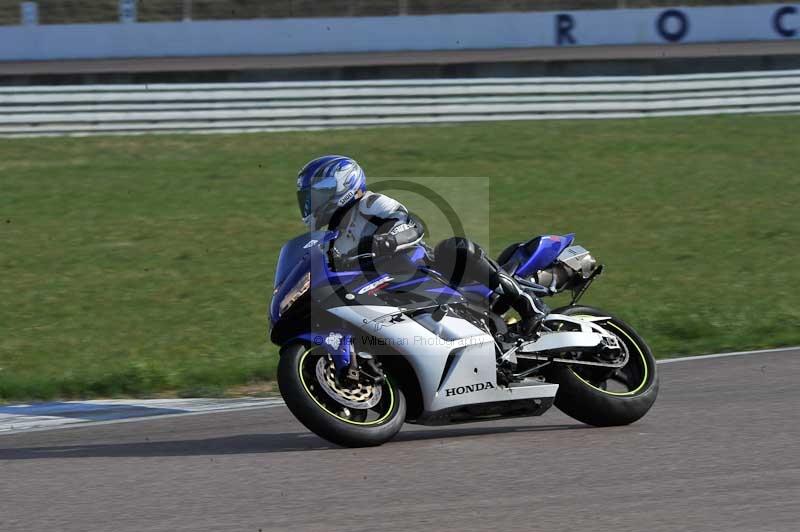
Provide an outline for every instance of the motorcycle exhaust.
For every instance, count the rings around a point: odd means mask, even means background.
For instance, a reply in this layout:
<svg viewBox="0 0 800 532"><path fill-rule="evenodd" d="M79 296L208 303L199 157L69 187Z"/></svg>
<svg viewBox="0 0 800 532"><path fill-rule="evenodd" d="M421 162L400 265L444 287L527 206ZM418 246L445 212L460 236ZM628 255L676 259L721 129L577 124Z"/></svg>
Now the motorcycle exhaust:
<svg viewBox="0 0 800 532"><path fill-rule="evenodd" d="M540 285L547 287L554 293L568 289L589 278L597 265L596 259L585 248L576 245L566 248L559 256L551 267L538 271L531 277L531 281Z"/></svg>

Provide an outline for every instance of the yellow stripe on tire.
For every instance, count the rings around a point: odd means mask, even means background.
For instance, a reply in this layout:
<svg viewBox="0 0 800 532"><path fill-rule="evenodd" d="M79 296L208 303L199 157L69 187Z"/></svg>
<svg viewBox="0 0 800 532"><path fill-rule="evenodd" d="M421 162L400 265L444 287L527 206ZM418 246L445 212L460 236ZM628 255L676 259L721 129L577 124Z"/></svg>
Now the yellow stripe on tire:
<svg viewBox="0 0 800 532"><path fill-rule="evenodd" d="M600 388L583 379L571 366L569 369L580 381L594 389L608 395L617 396L631 396L636 394L644 387L648 380L649 372L647 360L639 344L630 337L627 333L614 323L610 322L604 325L610 325L616 329L626 337L636 348L642 360L644 371L643 380L637 388L631 391L625 392L611 392ZM593 316L581 315L574 315L573 318L584 318L591 317Z"/></svg>
<svg viewBox="0 0 800 532"><path fill-rule="evenodd" d="M386 378L387 387L389 391L390 401L388 412L378 419L373 421L365 422L360 422L347 419L342 417L326 408L323 404L321 404L311 392L306 383L303 375L302 366L305 359L308 354L318 348L312 347L304 352L301 356L298 363L298 373L304 389L311 399L324 411L340 421L354 425L367 426L379 424L386 420L393 411L395 399L392 386L388 378Z"/></svg>

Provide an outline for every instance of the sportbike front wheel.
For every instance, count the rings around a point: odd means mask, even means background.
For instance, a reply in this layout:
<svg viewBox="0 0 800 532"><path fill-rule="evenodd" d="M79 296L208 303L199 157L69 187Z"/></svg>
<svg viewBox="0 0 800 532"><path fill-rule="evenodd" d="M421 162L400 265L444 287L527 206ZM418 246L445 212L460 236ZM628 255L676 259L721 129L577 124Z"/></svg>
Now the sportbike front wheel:
<svg viewBox="0 0 800 532"><path fill-rule="evenodd" d="M554 313L568 315L574 318L603 316L610 319L596 323L618 339L625 364L621 367L612 369L594 366L557 364L548 369L548 379L560 385L554 403L564 413L586 424L597 426L615 426L633 423L646 414L655 402L659 385L655 359L648 345L631 327L621 320L599 309L582 306L560 309Z"/></svg>
<svg viewBox="0 0 800 532"><path fill-rule="evenodd" d="M349 447L359 447L380 445L395 436L405 421L406 407L405 396L389 375L381 384L347 383L336 380L333 362L323 347L294 343L282 348L278 369L278 383L281 394L292 414L311 431L330 442Z"/></svg>

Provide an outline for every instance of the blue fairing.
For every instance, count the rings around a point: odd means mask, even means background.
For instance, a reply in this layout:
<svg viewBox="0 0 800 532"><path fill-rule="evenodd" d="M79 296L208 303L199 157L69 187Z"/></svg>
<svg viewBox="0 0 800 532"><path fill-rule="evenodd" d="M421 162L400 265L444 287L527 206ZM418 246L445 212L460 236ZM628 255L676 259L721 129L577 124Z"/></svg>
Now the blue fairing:
<svg viewBox="0 0 800 532"><path fill-rule="evenodd" d="M417 296L428 296L432 302L444 299L462 298L458 290L444 285L435 272L427 272L425 268L427 253L425 248L420 246L391 258L394 266L403 266L397 260L405 260L417 269L410 279L401 274L397 282L393 283L395 274L383 274L371 279L358 269L353 271L333 270L329 265L327 254L328 244L339 235L334 231L316 231L299 236L286 243L280 252L276 269L273 295L270 307L271 334L277 334L280 345L297 340L316 345L328 351L337 369L345 368L350 362L353 337L345 331L332 329L337 325L330 323L316 327L322 330L312 330L311 320L304 328L302 320L307 320L307 310L309 306L317 303L334 293L338 286L344 287L348 293L357 297L373 297L376 292L385 292L393 295L416 292ZM285 317L293 326L282 328L282 304ZM296 309L298 313L290 315L290 309ZM405 272L405 266L396 271Z"/></svg>
<svg viewBox="0 0 800 532"><path fill-rule="evenodd" d="M459 297L460 293L456 290L450 287L446 286L442 286L440 287L432 288L425 291L432 294L436 294L440 296L455 297Z"/></svg>
<svg viewBox="0 0 800 532"><path fill-rule="evenodd" d="M280 319L280 303L295 286L310 272L312 289L323 284L338 283L346 283L358 276L360 272L332 272L327 268L322 245L338 236L336 231L322 231L309 232L299 236L286 243L281 250L277 264L274 284L275 288L270 306L270 320L273 325ZM349 364L351 337L341 332L331 331L314 332L310 331L299 335L295 338L324 347L331 355L337 368L341 369Z"/></svg>
<svg viewBox="0 0 800 532"><path fill-rule="evenodd" d="M494 290L486 286L479 283L475 283L473 284L467 285L460 287L460 291L468 293L472 293L488 299L494 292Z"/></svg>
<svg viewBox="0 0 800 532"><path fill-rule="evenodd" d="M281 304L292 291L306 282L306 278L310 273L310 285L308 289L312 291L320 287L335 285L350 285L364 274L360 271L332 271L328 266L325 244L333 240L339 235L336 231L323 231L308 232L291 240L284 245L280 252L276 269L273 296L270 305L270 320L273 328L281 318ZM349 365L352 337L343 331L303 331L292 340L302 340L325 348L333 359L337 370ZM425 255L424 249L420 248L409 253L407 258L415 263L423 261ZM357 294L376 283L374 279L355 288L349 287L352 292ZM388 275L382 276L390 280ZM428 278L423 277L420 282Z"/></svg>
<svg viewBox="0 0 800 532"><path fill-rule="evenodd" d="M512 256L512 260L519 264L519 265L514 273L522 277L528 277L552 264L562 251L572 244L575 236L573 233L562 236L554 235L544 235L519 246Z"/></svg>
<svg viewBox="0 0 800 532"><path fill-rule="evenodd" d="M325 261L313 260L314 255L322 255L322 249L321 244L335 238L337 233L323 230L303 234L287 242L281 249L276 268L273 296L270 306L270 321L274 324L280 317L280 304L286 296L308 272L315 269L314 264ZM318 281L317 276L312 273L312 281Z"/></svg>
<svg viewBox="0 0 800 532"><path fill-rule="evenodd" d="M318 248L319 243L329 240L336 233L322 230L307 233L294 238L286 243L281 249L276 268L274 283L274 287L277 288L284 282L294 268L310 254L312 248Z"/></svg>

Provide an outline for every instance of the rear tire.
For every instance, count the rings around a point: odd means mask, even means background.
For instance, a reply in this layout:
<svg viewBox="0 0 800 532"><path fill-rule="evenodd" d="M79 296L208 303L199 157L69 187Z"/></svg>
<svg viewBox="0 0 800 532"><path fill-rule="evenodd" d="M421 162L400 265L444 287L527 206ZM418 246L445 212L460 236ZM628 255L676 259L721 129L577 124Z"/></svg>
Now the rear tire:
<svg viewBox="0 0 800 532"><path fill-rule="evenodd" d="M596 370L586 366L554 365L547 371L547 379L560 385L554 403L563 412L577 420L590 425L603 427L626 425L636 421L646 414L655 402L658 392L659 384L655 359L648 345L630 326L610 314L592 307L577 306L557 310L552 313L568 315L575 317L582 315L612 317L609 321L600 324L624 343L629 352L629 358L619 375L620 382L625 382L626 390L614 391L608 389L608 383L616 377L601 381L598 375L603 370Z"/></svg>
<svg viewBox="0 0 800 532"><path fill-rule="evenodd" d="M376 406L378 413L371 412L372 419L368 419L368 411L350 410L350 417L344 417L330 395L326 395L315 376L308 370L309 364L313 365L312 356L318 359L324 355L324 349L317 346L310 346L300 343L292 343L282 348L278 368L278 384L282 396L292 414L306 427L319 436L333 443L347 447L360 447L380 445L394 437L401 428L405 420L406 412L406 400L401 390L387 374L386 380L381 386L382 395L381 400Z"/></svg>

